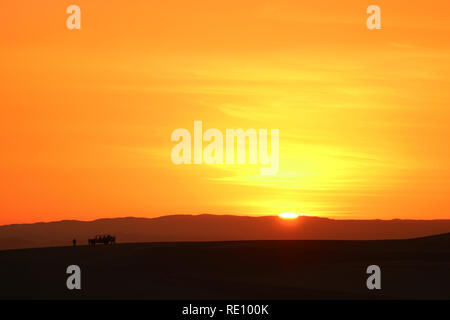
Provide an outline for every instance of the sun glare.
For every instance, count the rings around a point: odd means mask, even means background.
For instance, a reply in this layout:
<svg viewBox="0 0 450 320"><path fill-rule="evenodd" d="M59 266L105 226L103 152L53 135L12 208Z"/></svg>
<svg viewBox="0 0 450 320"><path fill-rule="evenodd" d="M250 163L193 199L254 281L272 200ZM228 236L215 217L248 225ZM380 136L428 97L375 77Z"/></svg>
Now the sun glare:
<svg viewBox="0 0 450 320"><path fill-rule="evenodd" d="M283 212L285 213L280 213L279 216L280 218L285 219L294 219L298 218L299 215L295 213L289 212Z"/></svg>

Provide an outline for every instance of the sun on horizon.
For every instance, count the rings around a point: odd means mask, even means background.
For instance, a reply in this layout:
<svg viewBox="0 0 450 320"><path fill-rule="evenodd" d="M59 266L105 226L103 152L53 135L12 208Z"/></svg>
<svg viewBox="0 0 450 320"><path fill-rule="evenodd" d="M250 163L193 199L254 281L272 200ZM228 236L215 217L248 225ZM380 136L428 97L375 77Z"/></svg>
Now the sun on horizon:
<svg viewBox="0 0 450 320"><path fill-rule="evenodd" d="M296 219L301 215L296 213L290 212L284 212L277 215L282 219Z"/></svg>

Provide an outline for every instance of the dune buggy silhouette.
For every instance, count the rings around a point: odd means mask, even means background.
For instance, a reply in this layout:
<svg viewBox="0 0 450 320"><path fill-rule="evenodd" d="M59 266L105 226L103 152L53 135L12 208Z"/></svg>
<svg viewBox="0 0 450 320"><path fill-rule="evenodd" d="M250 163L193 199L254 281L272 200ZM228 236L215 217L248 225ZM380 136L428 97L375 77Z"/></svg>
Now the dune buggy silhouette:
<svg viewBox="0 0 450 320"><path fill-rule="evenodd" d="M115 236L107 235L98 235L94 237L96 238L88 239L89 246L96 246L94 245L99 244L110 245L115 244L116 238L115 240Z"/></svg>

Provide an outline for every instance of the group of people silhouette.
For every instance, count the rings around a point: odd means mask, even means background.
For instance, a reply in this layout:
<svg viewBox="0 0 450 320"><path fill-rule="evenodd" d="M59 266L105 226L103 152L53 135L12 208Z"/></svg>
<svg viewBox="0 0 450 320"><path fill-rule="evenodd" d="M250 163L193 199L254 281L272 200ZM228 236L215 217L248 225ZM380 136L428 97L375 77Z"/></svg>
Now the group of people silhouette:
<svg viewBox="0 0 450 320"><path fill-rule="evenodd" d="M102 243L105 245L115 244L116 239L115 236L112 236L108 234L109 235L98 235L91 239L88 239L88 242L89 246L95 246L95 244ZM76 246L77 244L77 240L74 238L72 242L73 242L73 246Z"/></svg>

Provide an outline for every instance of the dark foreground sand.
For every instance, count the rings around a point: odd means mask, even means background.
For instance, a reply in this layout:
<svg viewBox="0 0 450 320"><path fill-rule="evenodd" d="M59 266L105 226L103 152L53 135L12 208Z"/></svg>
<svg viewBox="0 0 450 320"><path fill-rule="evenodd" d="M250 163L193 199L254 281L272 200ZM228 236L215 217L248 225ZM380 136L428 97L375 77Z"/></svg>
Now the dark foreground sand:
<svg viewBox="0 0 450 320"><path fill-rule="evenodd" d="M113 246L44 248L0 251L0 299L69 299L73 298L102 299L346 299L350 298L391 299L450 299L450 234L420 239L377 241L252 241L230 242L140 243L117 244ZM69 291L66 287L66 267L72 264L80 265L82 272L82 291ZM380 265L382 272L382 290L369 291L366 287L366 267L372 264Z"/></svg>

